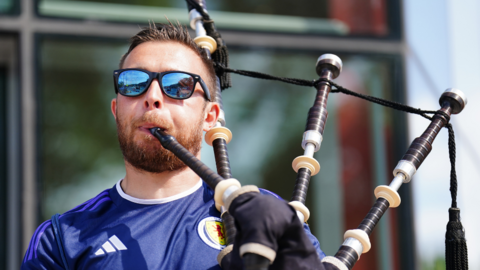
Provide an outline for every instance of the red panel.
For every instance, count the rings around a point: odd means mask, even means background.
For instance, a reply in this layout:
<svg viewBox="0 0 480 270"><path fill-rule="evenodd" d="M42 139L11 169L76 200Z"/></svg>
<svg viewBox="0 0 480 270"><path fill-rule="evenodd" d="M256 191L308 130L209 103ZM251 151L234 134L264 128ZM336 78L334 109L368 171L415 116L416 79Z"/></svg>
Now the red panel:
<svg viewBox="0 0 480 270"><path fill-rule="evenodd" d="M344 200L344 219L345 229L355 229L360 223L373 205L373 178L372 150L370 119L368 108L369 104L363 100L352 98L343 98L338 110L340 145L342 152L341 156L343 194ZM363 254L361 258L355 266L354 270L377 270L376 247L374 234L369 238L373 244L370 252Z"/></svg>
<svg viewBox="0 0 480 270"><path fill-rule="evenodd" d="M387 12L385 0L329 0L329 10L330 18L340 20L349 26L351 34L361 34L382 36L388 34L388 27L386 17Z"/></svg>

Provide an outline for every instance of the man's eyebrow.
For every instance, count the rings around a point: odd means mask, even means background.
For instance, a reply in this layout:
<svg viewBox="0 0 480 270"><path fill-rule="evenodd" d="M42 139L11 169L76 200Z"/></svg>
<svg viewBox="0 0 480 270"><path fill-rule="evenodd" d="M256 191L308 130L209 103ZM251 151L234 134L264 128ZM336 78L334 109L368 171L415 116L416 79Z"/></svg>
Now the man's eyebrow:
<svg viewBox="0 0 480 270"><path fill-rule="evenodd" d="M140 69L149 71L149 69L144 66L134 66L129 68L130 69Z"/></svg>
<svg viewBox="0 0 480 270"><path fill-rule="evenodd" d="M152 72L156 72L158 71L153 71L148 68L144 66L133 66L135 67L130 67L130 69L139 69L146 70ZM182 71L177 69L172 68L168 68L168 67L164 69L163 68L162 72L173 71Z"/></svg>

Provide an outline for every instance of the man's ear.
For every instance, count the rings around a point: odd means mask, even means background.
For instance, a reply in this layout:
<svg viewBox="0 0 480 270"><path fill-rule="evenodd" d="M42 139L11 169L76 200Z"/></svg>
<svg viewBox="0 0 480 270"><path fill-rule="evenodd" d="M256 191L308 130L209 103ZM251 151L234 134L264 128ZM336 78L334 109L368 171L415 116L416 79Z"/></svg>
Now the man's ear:
<svg viewBox="0 0 480 270"><path fill-rule="evenodd" d="M117 101L115 97L113 100L112 98L111 105L111 111L115 119L117 118L116 113Z"/></svg>
<svg viewBox="0 0 480 270"><path fill-rule="evenodd" d="M205 112L204 122L203 129L205 131L207 131L214 127L220 114L220 108L217 102L209 102L206 107Z"/></svg>

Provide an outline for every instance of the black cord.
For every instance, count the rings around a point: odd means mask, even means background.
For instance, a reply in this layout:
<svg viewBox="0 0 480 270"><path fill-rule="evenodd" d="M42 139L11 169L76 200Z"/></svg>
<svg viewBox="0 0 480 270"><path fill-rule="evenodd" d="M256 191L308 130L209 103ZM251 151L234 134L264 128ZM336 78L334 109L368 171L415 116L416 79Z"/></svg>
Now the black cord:
<svg viewBox="0 0 480 270"><path fill-rule="evenodd" d="M449 122L451 116L440 110L436 111L430 110L423 110L418 108L414 108L400 103L362 94L352 91L341 86L328 79L320 79L311 81L302 79L279 77L259 72L233 69L226 67L218 63L214 63L215 68L220 72L233 73L245 76L262 79L278 81L301 86L308 86L313 87L322 82L326 82L336 89L331 90L331 93L342 93L360 98L383 106L410 113L417 114L427 119L432 120L433 117L427 114L441 114L446 119L447 123L445 126L448 130L449 134L449 156L451 165L450 180L450 189L452 200L452 208L457 208L457 203L456 199L457 195L457 186L458 186L455 166L456 152L455 138L452 125Z"/></svg>
<svg viewBox="0 0 480 270"><path fill-rule="evenodd" d="M314 87L321 82L327 82L335 88L331 93L338 93L338 92L353 96L384 106L410 113L417 114L427 119L432 120L432 117L426 114L434 114L438 111L426 110L422 110L418 108L414 108L400 103L394 102L371 96L358 93L347 89L337 84L330 80L326 79L311 80L311 81L302 79L279 77L263 73L251 71L233 69L225 67L218 63L214 63L215 68L223 72L232 73L255 78L270 80L279 81L295 85L304 86Z"/></svg>
<svg viewBox="0 0 480 270"><path fill-rule="evenodd" d="M448 130L448 141L449 155L451 167L450 178L450 191L452 200L451 207L452 208L457 208L457 187L458 185L456 171L456 150L455 137L452 125L450 123L445 126Z"/></svg>
<svg viewBox="0 0 480 270"><path fill-rule="evenodd" d="M315 86L315 81L310 81L301 79L289 78L279 77L263 73L253 71L239 70L229 68L224 66L219 63L214 63L214 65L215 69L219 72L233 73L245 76L262 79L280 81L285 82L291 84L303 86L308 86L312 87Z"/></svg>
<svg viewBox="0 0 480 270"><path fill-rule="evenodd" d="M323 79L318 80L320 81L326 81L330 83L336 89L331 91L333 93L340 92L349 95L357 97L383 106L392 108L398 110L414 114L417 114L427 119L432 120L432 117L425 114L434 114L438 111L427 110L423 110L418 108L414 108L400 103L379 98L371 96L358 93L347 89L329 80Z"/></svg>

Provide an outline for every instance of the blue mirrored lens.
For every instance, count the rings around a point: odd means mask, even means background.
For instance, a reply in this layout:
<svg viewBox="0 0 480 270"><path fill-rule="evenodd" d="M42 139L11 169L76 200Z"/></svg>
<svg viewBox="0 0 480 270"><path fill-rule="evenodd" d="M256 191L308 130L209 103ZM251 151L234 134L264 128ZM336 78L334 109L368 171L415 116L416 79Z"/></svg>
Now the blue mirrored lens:
<svg viewBox="0 0 480 270"><path fill-rule="evenodd" d="M167 95L173 98L189 98L192 93L194 89L194 78L190 75L183 73L170 73L163 76L162 81L163 88L166 94Z"/></svg>
<svg viewBox="0 0 480 270"><path fill-rule="evenodd" d="M118 82L118 91L123 95L130 96L134 96L142 94L145 90L147 86L147 83L149 79L149 75L144 72L136 70L128 70L123 72L119 75Z"/></svg>

